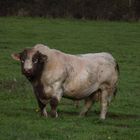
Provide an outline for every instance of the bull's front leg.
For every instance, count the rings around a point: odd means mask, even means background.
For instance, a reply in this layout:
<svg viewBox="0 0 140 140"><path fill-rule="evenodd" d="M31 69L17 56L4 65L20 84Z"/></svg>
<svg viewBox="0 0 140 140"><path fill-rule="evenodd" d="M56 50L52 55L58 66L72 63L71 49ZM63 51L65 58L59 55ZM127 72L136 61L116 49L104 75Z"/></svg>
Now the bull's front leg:
<svg viewBox="0 0 140 140"><path fill-rule="evenodd" d="M59 102L57 97L52 97L50 101L51 111L50 115L52 115L50 116L54 118L58 117L57 108Z"/></svg>
<svg viewBox="0 0 140 140"><path fill-rule="evenodd" d="M37 100L41 115L42 116L43 116L47 117L48 115L47 116L46 106L47 102L48 102L44 95L44 89L42 84L41 83L37 84L39 85L33 86L34 92L35 95Z"/></svg>
<svg viewBox="0 0 140 140"><path fill-rule="evenodd" d="M51 117L56 118L58 117L57 108L58 104L60 101L62 97L62 90L60 89L56 90L54 91L56 91L53 95L50 101L51 111L50 113Z"/></svg>
<svg viewBox="0 0 140 140"><path fill-rule="evenodd" d="M42 103L37 97L38 105L40 109L41 116L47 117L48 115L46 109L46 104Z"/></svg>

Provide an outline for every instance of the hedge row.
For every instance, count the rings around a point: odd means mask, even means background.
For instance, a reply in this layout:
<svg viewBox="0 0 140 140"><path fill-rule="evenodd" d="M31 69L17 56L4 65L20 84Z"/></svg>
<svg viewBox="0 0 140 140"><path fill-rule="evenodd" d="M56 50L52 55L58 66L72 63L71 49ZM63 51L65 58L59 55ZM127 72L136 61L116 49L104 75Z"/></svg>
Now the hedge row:
<svg viewBox="0 0 140 140"><path fill-rule="evenodd" d="M51 17L55 18L56 17L62 17L78 18L86 19L113 20L139 20L140 18L140 0L0 0L0 16L28 16Z"/></svg>

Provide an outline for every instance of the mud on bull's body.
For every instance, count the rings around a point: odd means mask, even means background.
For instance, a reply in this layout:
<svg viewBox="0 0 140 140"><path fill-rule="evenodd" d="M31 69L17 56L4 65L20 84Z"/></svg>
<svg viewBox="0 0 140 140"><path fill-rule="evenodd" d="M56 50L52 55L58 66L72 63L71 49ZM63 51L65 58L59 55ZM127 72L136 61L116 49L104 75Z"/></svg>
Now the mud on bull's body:
<svg viewBox="0 0 140 140"><path fill-rule="evenodd" d="M97 98L97 96L101 104L101 109L100 118L105 119L107 111L107 107L116 91L117 87L119 67L112 55L108 53L94 53L78 55L70 55L54 49L50 49L50 48L41 44L36 44L33 48L27 49L20 53L12 54L12 57L16 60L20 61L21 63L22 72L32 84L34 91L36 97L42 114L43 116L47 116L46 105L49 101L51 106L51 117L58 117L57 110L57 106L63 96L64 97L69 98L75 100L79 100L84 99L85 103L84 107L80 114L83 117L89 110Z"/></svg>

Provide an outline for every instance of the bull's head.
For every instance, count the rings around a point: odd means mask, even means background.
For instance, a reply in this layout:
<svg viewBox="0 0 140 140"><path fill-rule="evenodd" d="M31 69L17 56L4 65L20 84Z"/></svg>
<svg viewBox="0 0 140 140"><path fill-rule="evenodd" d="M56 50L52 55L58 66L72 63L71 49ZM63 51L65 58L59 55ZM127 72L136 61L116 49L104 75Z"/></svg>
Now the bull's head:
<svg viewBox="0 0 140 140"><path fill-rule="evenodd" d="M44 65L47 60L47 56L41 53L40 52L33 49L25 49L24 51L20 53L16 53L12 54L12 57L13 59L21 62L21 66L22 74L24 74L27 78L28 80L32 81L36 80L40 75L41 77L42 70L43 72Z"/></svg>

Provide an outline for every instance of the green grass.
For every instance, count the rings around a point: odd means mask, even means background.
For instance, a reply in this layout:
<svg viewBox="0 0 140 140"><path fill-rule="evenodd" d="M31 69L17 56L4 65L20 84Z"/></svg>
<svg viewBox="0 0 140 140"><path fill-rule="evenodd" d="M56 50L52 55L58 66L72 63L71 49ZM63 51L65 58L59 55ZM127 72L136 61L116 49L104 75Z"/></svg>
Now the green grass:
<svg viewBox="0 0 140 140"><path fill-rule="evenodd" d="M61 19L51 20L53 19L33 18L0 18L0 140L68 140L66 139L75 140L140 140L140 23L112 22L67 20ZM46 44L52 48L56 48L65 52L75 54L79 53L98 52L104 51L112 53L113 55L118 61L120 68L119 90L115 100L114 100L109 108L107 119L103 122L99 120L99 104L95 104L86 118L79 118L78 115L84 103L80 103L80 108L76 109L71 100L63 99L58 107L59 117L56 119L40 117L38 113L34 110L37 108L37 103L33 94L31 86L24 76L21 75L19 63L11 59L11 53L20 51L26 47L31 47L38 43L42 43Z"/></svg>

